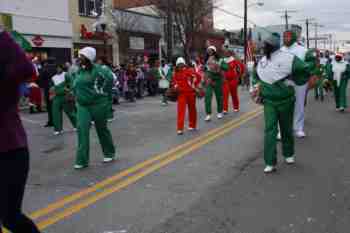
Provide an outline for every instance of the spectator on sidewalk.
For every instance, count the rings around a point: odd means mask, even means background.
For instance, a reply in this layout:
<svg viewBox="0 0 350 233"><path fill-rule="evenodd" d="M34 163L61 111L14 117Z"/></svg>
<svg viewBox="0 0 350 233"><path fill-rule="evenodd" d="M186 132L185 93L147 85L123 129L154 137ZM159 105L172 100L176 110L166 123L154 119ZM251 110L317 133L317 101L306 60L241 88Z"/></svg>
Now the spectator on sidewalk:
<svg viewBox="0 0 350 233"><path fill-rule="evenodd" d="M19 91L20 85L26 81L26 79L32 77L35 72L33 65L26 57L24 53L7 32L4 32L0 24L0 51L2 51L0 55L0 105L3 109L0 112L0 180L1 185L0 198L0 224L9 230L14 233L39 233L38 229L32 221L22 213L22 203L29 170L29 154L26 134L18 113Z"/></svg>

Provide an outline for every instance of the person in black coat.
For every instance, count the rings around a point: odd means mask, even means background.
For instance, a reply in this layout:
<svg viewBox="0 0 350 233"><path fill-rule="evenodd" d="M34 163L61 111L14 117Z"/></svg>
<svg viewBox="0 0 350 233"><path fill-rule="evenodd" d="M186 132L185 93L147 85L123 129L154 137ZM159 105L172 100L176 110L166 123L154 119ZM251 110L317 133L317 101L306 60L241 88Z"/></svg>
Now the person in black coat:
<svg viewBox="0 0 350 233"><path fill-rule="evenodd" d="M51 127L53 126L52 109L52 102L50 99L50 88L52 87L52 83L51 79L56 73L56 59L54 58L48 58L44 63L44 65L41 71L39 79L40 86L43 90L44 93L46 106L48 114L48 121L45 127Z"/></svg>

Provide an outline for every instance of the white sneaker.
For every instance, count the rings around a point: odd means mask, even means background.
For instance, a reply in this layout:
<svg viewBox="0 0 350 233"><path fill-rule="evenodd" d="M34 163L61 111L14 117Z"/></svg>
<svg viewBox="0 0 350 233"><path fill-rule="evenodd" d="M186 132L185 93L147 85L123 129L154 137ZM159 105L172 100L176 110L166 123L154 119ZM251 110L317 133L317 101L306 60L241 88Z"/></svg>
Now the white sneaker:
<svg viewBox="0 0 350 233"><path fill-rule="evenodd" d="M161 105L163 106L167 106L168 104L164 102L162 102Z"/></svg>
<svg viewBox="0 0 350 233"><path fill-rule="evenodd" d="M188 130L191 131L195 131L197 129L195 128L189 127Z"/></svg>
<svg viewBox="0 0 350 233"><path fill-rule="evenodd" d="M218 113L217 116L218 119L222 119L223 118L223 114L222 113Z"/></svg>
<svg viewBox="0 0 350 233"><path fill-rule="evenodd" d="M234 112L239 112L241 110L237 109L234 109Z"/></svg>
<svg viewBox="0 0 350 233"><path fill-rule="evenodd" d="M211 115L207 115L205 119L206 122L207 120L207 122L211 121Z"/></svg>
<svg viewBox="0 0 350 233"><path fill-rule="evenodd" d="M54 134L54 136L58 136L58 135L62 134L62 131L55 131Z"/></svg>
<svg viewBox="0 0 350 233"><path fill-rule="evenodd" d="M73 128L73 132L77 132L77 128Z"/></svg>
<svg viewBox="0 0 350 233"><path fill-rule="evenodd" d="M342 107L338 110L341 112L344 112L345 110L346 109Z"/></svg>
<svg viewBox="0 0 350 233"><path fill-rule="evenodd" d="M264 170L264 173L271 173L276 171L276 168L273 166L266 166Z"/></svg>
<svg viewBox="0 0 350 233"><path fill-rule="evenodd" d="M104 158L103 161L103 163L109 163L115 160L115 158Z"/></svg>
<svg viewBox="0 0 350 233"><path fill-rule="evenodd" d="M74 169L79 170L86 168L86 166L78 165L74 165Z"/></svg>
<svg viewBox="0 0 350 233"><path fill-rule="evenodd" d="M300 130L301 131L297 131L295 135L296 135L297 138L305 138L306 136L305 132Z"/></svg>
<svg viewBox="0 0 350 233"><path fill-rule="evenodd" d="M177 132L178 135L183 135L183 131L180 130L178 131Z"/></svg>
<svg viewBox="0 0 350 233"><path fill-rule="evenodd" d="M285 160L287 164L294 164L295 162L295 157L288 157L290 158L286 158Z"/></svg>
<svg viewBox="0 0 350 233"><path fill-rule="evenodd" d="M278 132L277 136L277 140L281 141L282 139L281 132Z"/></svg>

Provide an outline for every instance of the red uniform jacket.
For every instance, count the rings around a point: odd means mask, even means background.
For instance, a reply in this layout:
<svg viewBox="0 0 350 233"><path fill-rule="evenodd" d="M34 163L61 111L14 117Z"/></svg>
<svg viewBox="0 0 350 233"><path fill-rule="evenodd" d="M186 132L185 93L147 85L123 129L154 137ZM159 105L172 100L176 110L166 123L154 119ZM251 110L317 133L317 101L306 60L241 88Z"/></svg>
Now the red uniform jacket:
<svg viewBox="0 0 350 233"><path fill-rule="evenodd" d="M173 86L177 86L177 88L180 93L183 92L195 92L194 88L198 87L201 81L201 77L194 69L190 68L183 68L183 69L176 71L175 72L172 80L172 84Z"/></svg>
<svg viewBox="0 0 350 233"><path fill-rule="evenodd" d="M238 81L240 77L244 74L246 69L244 64L238 60L234 59L230 61L228 61L229 69L229 70L224 73L226 74L224 74L227 81L234 81L232 80Z"/></svg>

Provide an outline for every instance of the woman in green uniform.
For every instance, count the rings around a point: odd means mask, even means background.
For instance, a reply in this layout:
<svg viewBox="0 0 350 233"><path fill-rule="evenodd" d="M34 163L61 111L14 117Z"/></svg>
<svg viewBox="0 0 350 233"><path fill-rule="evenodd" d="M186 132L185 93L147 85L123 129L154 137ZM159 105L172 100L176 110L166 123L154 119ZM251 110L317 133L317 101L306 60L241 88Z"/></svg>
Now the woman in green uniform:
<svg viewBox="0 0 350 233"><path fill-rule="evenodd" d="M228 71L228 65L218 56L216 46L210 46L207 50L209 56L206 64L205 81L206 88L205 101L205 108L207 116L206 115L205 121L211 121L212 107L212 98L214 93L216 97L217 107L217 118L222 120L223 116L223 84L224 78L221 71Z"/></svg>
<svg viewBox="0 0 350 233"><path fill-rule="evenodd" d="M279 124L282 136L282 142L283 154L287 163L291 164L295 163L294 150L293 119L295 100L295 95L294 86L306 84L310 76L309 68L307 64L291 53L284 52L279 49L280 45L280 38L277 33L273 33L269 38L265 40L265 45L264 50L265 56L259 61L255 75L254 88L252 92L252 96L262 101L264 108L265 127L264 146L264 158L266 166L264 170L265 173L270 173L276 171L277 159L277 141L276 137L278 132L278 126ZM298 77L297 79L292 77Z"/></svg>
<svg viewBox="0 0 350 233"><path fill-rule="evenodd" d="M329 79L332 81L333 85L335 98L336 106L336 111L339 111L344 112L347 107L347 94L346 96L347 91L348 81L350 77L350 65L346 62L343 59L343 55L341 54L336 54L335 59L331 64L329 69L328 70L329 74L328 75Z"/></svg>
<svg viewBox="0 0 350 233"><path fill-rule="evenodd" d="M63 66L59 65L57 68L57 74L52 77L52 81L53 85L51 92L53 95L52 105L53 119L54 131L55 129L54 135L58 135L62 133L63 129L63 123L62 114L64 110L69 119L75 130L76 126L76 113L74 107L69 102L67 98L70 93L70 79L68 74L63 71Z"/></svg>
<svg viewBox="0 0 350 233"><path fill-rule="evenodd" d="M81 62L79 71L76 73L73 86L75 96L77 105L78 147L76 159L75 169L81 169L89 166L89 147L91 122L94 121L98 137L104 154L104 158L103 162L107 163L112 161L115 159L116 153L111 133L107 127L107 121L110 110L110 94L112 90L113 76L108 70L94 63L96 56L96 50L90 47L86 47L79 51L80 60Z"/></svg>

